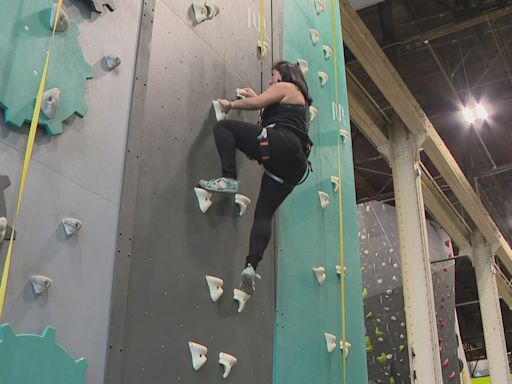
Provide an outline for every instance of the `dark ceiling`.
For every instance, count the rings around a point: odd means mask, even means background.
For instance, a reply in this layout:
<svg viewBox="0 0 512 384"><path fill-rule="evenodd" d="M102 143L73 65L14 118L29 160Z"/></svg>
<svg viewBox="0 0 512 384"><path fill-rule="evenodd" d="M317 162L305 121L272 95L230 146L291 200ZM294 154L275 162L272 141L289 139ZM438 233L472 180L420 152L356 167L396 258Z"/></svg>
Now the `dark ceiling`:
<svg viewBox="0 0 512 384"><path fill-rule="evenodd" d="M388 0L358 12L402 78L427 114L505 237L512 244L512 0ZM393 202L393 189L390 167L357 128L353 126L353 140L357 201L377 200ZM456 279L456 298L462 335L468 359L479 359L485 356L484 342L479 309L474 271L467 257L457 260ZM392 110L388 103L350 51L345 49L346 67L363 86L383 111L391 117ZM463 105L470 102L483 104L489 112L489 119L471 125L465 121L462 111ZM422 160L455 207L471 226L471 221L431 162L422 155ZM512 351L512 311L503 305L504 322L507 335L508 350Z"/></svg>

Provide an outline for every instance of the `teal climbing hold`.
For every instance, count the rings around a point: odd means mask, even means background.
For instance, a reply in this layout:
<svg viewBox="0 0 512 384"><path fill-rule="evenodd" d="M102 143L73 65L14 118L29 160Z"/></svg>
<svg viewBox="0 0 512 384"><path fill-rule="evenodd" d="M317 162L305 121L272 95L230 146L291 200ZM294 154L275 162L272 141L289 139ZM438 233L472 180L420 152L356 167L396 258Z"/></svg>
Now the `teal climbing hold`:
<svg viewBox="0 0 512 384"><path fill-rule="evenodd" d="M55 342L55 328L47 327L41 336L37 335L15 335L9 324L2 324L0 328L0 383L21 384L85 384L85 372L88 365L85 359L74 360L64 349Z"/></svg>
<svg viewBox="0 0 512 384"><path fill-rule="evenodd" d="M51 36L50 19L51 9L54 3L52 0L20 0L16 1L3 1L0 22L3 31L0 35L0 108L4 109L6 122L12 127L20 128L25 122L30 122ZM83 117L88 110L83 100L86 79L91 79L93 75L92 67L86 63L78 40L79 30L77 23L72 21L67 31L56 34L51 57L45 90L56 88L60 89L60 106L51 119L41 113L39 122L50 136L63 133L62 122L73 115Z"/></svg>

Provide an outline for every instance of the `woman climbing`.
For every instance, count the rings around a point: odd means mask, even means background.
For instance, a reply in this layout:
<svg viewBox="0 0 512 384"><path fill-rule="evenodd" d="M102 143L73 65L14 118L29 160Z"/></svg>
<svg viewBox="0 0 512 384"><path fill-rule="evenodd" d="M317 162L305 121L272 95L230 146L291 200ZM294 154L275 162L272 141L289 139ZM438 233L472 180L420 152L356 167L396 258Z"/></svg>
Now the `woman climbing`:
<svg viewBox="0 0 512 384"><path fill-rule="evenodd" d="M308 127L308 107L313 102L308 93L308 86L299 66L286 61L280 61L273 66L270 86L258 96L251 88L242 89L240 93L244 98L233 101L222 99L216 100L227 114L231 109L250 110L263 110L259 125L233 120L221 120L214 125L214 136L222 167L222 177L210 180L202 180L198 183L203 188L214 192L237 193L239 186L237 179L236 158L236 148L264 166L265 171L262 177L260 191L256 206L249 244L249 251L241 277L240 289L251 296L255 290L255 278L260 276L255 272L271 237L271 223L274 213L285 199L300 182L308 168L309 163L307 159L312 144L307 133Z"/></svg>

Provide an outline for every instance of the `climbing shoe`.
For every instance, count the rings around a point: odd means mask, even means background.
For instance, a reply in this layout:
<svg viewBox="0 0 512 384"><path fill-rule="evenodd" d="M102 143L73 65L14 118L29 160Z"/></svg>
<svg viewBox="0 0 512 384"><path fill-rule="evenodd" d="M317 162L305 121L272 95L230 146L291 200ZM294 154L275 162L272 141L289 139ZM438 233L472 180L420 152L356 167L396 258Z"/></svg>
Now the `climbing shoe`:
<svg viewBox="0 0 512 384"><path fill-rule="evenodd" d="M239 289L244 292L251 296L255 293L255 278L257 278L261 279L261 276L256 273L252 265L248 264L244 269L241 274L241 281Z"/></svg>
<svg viewBox="0 0 512 384"><path fill-rule="evenodd" d="M221 177L216 179L206 180L200 180L199 183L200 186L205 189L213 192L228 193L234 194L238 192L239 186L238 181L234 179L230 178Z"/></svg>

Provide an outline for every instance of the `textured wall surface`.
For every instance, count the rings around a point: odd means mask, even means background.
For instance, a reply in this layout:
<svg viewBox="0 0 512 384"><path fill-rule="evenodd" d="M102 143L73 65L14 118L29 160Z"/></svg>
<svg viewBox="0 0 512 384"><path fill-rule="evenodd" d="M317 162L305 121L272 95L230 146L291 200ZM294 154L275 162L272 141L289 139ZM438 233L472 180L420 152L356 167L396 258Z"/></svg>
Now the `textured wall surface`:
<svg viewBox="0 0 512 384"><path fill-rule="evenodd" d="M276 363L275 382L280 384L289 383L343 383L342 356L338 346L332 354L327 353L324 331L335 335L339 343L342 337L340 279L336 272L336 265L340 265L340 244L339 193L342 194L343 228L343 250L346 268L346 339L352 346L346 360L346 377L348 383L367 383L364 343L364 325L361 292L360 260L358 254L357 223L351 145L350 137L343 144L340 138L340 155L338 149L339 128L350 131L338 4L335 0L335 25L338 47L337 52L334 47L331 5L330 0L325 11L317 14L314 1L292 0L285 2L284 21L284 58L295 62L299 59L306 59L310 65L306 76L318 115L310 126L309 132L314 144L311 156L314 171L303 185L298 186L281 208L278 264L276 330ZM319 286L312 271L313 267L324 266L327 276L323 285ZM338 156L340 156L342 184L340 192L335 192L330 176L338 176ZM320 205L318 191L326 192L330 198L330 205L323 211ZM335 105L336 97L334 56L338 53L338 88L339 106ZM321 37L315 45L310 38L310 28L316 29ZM334 50L330 59L325 59L322 45L328 45ZM328 74L328 82L322 87L320 83L319 70Z"/></svg>
<svg viewBox="0 0 512 384"><path fill-rule="evenodd" d="M407 334L405 318L399 244L396 222L396 215L394 207L378 202L370 202L358 206L360 251L363 268L363 280L365 300L364 306L365 314L369 377L372 382L389 384L392 378L396 384L409 383L409 363L407 347ZM446 262L432 264L432 276L438 325L438 330L443 368L444 383L459 383L459 364L457 354L457 343L455 333L455 297L454 292L455 262L449 259L454 256L451 242L445 232L434 223L428 221L427 225L430 257L432 261L446 260ZM453 371L455 377L450 379Z"/></svg>
<svg viewBox="0 0 512 384"><path fill-rule="evenodd" d="M247 251L249 234L261 173L256 163L239 156L240 192L253 200L245 216L239 218L232 195L213 195L214 204L205 215L200 212L193 189L199 179L220 176L220 164L212 136L212 127L216 119L211 109L211 100L219 97L234 98L236 88L250 86L259 91L261 84L261 67L257 55L259 1L241 1L226 4L220 3L220 15L197 25L191 19L190 2L165 0L144 7L152 12L151 20L144 20L143 33L150 36L139 56L138 78L144 77L144 86L134 94L134 108L141 108L141 113L133 118L140 122L131 126L130 135L138 135L137 173L128 175L125 186L133 185L135 190L134 201L126 199L125 204L135 204L133 218L133 240L130 253L123 259L129 264L129 280L118 279L119 287L127 284L126 313L113 313L113 318L121 318L125 325L124 335L117 335L113 330L110 342L113 346L108 383L194 383L223 381L218 356L221 351L235 356L239 359L226 382L262 383L272 381L274 316L274 278L273 247L269 247L259 272L263 277L244 311L238 315L232 289L237 287ZM198 372L193 370L188 344L190 340L208 347L207 362ZM215 304L211 301L205 278L206 274L224 279L224 294ZM258 116L255 112L234 113L229 117L255 122ZM271 55L265 61L264 82L269 83ZM270 1L265 1L266 23L270 27ZM116 274L125 268L120 260ZM267 30L266 39L272 38ZM113 319L112 328L118 327Z"/></svg>
<svg viewBox="0 0 512 384"><path fill-rule="evenodd" d="M124 157L135 62L137 37L141 2L137 0L125 0L114 13L92 14L85 1L64 0L64 8L68 15L78 23L80 30L79 40L86 60L94 68L94 79L87 81L84 100L89 110L84 119L72 118L64 126L64 134L50 138L41 128L38 133L18 225L3 322L10 322L15 332L40 334L48 324L57 328L57 342L62 345L76 358L85 357L90 364L86 374L87 383L96 384L103 382L113 266ZM3 115L0 110L0 175L8 175L13 183L5 192L8 219L12 222L28 129L15 130L5 125ZM54 284L47 293L39 297L33 295L29 280L31 274L43 274L53 278ZM76 237L66 239L60 221L65 216L77 216L85 225ZM106 72L99 61L108 53L118 54L124 63L113 72ZM46 48L39 52L31 52L26 58L42 64ZM3 262L7 247L5 242L0 247ZM26 20L18 20L22 29ZM48 9L54 2L48 0ZM4 59L0 57L0 70Z"/></svg>

